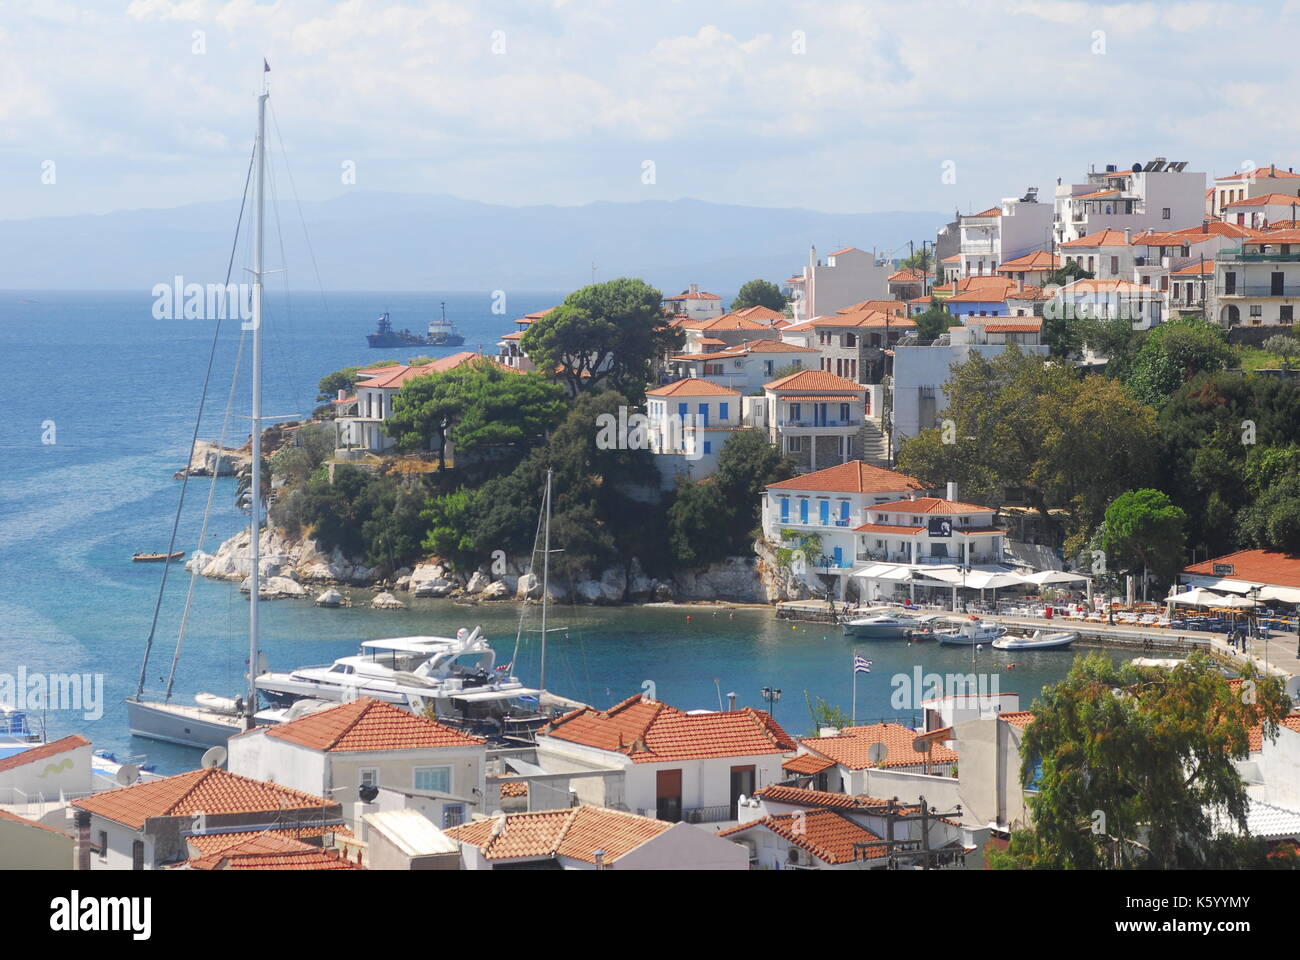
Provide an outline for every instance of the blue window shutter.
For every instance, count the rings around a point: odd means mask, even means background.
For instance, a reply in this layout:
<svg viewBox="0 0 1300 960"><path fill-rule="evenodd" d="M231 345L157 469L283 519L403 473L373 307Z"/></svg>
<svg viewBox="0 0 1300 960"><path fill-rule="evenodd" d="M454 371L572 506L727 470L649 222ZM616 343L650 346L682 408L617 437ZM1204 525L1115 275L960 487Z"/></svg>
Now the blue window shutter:
<svg viewBox="0 0 1300 960"><path fill-rule="evenodd" d="M725 422L729 417L729 406L728 402L719 402L719 420Z"/></svg>
<svg viewBox="0 0 1300 960"><path fill-rule="evenodd" d="M707 455L712 453L711 449L712 445L711 442L706 440L703 444L703 453Z"/></svg>
<svg viewBox="0 0 1300 960"><path fill-rule="evenodd" d="M841 519L846 521L849 519L850 511L850 507L849 502L846 500L841 502Z"/></svg>
<svg viewBox="0 0 1300 960"><path fill-rule="evenodd" d="M808 499L800 499L800 522L807 523L808 519Z"/></svg>
<svg viewBox="0 0 1300 960"><path fill-rule="evenodd" d="M789 497L780 497L780 516L783 521L788 521L789 517Z"/></svg>
<svg viewBox="0 0 1300 960"><path fill-rule="evenodd" d="M829 501L825 500L820 500L820 519L822 524L828 524L829 520Z"/></svg>
<svg viewBox="0 0 1300 960"><path fill-rule="evenodd" d="M698 422L697 426L706 427L709 425L709 407L707 402L698 403Z"/></svg>

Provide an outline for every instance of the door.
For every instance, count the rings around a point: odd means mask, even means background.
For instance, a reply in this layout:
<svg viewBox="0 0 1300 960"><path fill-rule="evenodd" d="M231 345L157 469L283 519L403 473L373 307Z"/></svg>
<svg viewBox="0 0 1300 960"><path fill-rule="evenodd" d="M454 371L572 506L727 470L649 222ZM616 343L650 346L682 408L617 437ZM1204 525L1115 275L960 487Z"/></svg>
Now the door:
<svg viewBox="0 0 1300 960"><path fill-rule="evenodd" d="M800 523L804 524L808 524L808 501L806 498L800 500Z"/></svg>
<svg viewBox="0 0 1300 960"><path fill-rule="evenodd" d="M842 547L836 546L833 550L834 561L837 568L844 566L843 561L843 552Z"/></svg>
<svg viewBox="0 0 1300 960"><path fill-rule="evenodd" d="M1279 297L1283 295L1284 289L1284 274L1281 272L1272 272L1271 277L1270 296Z"/></svg>
<svg viewBox="0 0 1300 960"><path fill-rule="evenodd" d="M708 403L698 403L698 426L705 428L709 427L709 407Z"/></svg>
<svg viewBox="0 0 1300 960"><path fill-rule="evenodd" d="M829 509L830 505L828 500L821 500L819 503L819 516L821 525L825 526L829 525Z"/></svg>
<svg viewBox="0 0 1300 960"><path fill-rule="evenodd" d="M678 822L682 819L682 770L661 770L656 772L656 818L663 821Z"/></svg>
<svg viewBox="0 0 1300 960"><path fill-rule="evenodd" d="M756 768L753 764L742 766L732 766L730 772L730 806L729 819L738 820L738 800L740 796L752 796L756 787Z"/></svg>

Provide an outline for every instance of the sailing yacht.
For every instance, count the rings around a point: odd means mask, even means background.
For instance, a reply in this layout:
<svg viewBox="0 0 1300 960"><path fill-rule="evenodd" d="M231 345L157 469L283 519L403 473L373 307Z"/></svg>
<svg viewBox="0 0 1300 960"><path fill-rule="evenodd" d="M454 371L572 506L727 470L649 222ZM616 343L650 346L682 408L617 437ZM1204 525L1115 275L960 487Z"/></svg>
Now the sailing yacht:
<svg viewBox="0 0 1300 960"><path fill-rule="evenodd" d="M199 748L223 745L230 736L252 727L257 709L257 688L254 681L258 663L258 619L260 595L259 538L262 515L262 414L261 410L264 216L265 196L265 145L267 93L264 70L262 91L258 96L258 125L255 146L255 221L253 233L252 296L252 319L244 328L252 330L251 421L250 560L248 688L245 696L227 697L206 693L195 695L193 704L172 701L172 684L181 647L179 638L166 691L160 698L149 698L144 687L169 564L164 565L157 603L135 694L125 701L131 735ZM168 551L174 550L175 525Z"/></svg>

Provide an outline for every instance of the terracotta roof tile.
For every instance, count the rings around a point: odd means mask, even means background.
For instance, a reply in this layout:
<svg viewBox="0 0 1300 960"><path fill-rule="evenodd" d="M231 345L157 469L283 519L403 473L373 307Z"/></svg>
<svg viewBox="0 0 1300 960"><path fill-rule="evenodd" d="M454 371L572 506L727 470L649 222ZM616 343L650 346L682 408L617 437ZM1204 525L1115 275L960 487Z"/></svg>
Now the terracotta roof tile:
<svg viewBox="0 0 1300 960"><path fill-rule="evenodd" d="M546 725L539 735L630 756L634 762L656 762L787 753L795 749L793 740L765 713L749 708L719 713L687 714L663 703L634 696L604 711L582 707Z"/></svg>
<svg viewBox="0 0 1300 960"><path fill-rule="evenodd" d="M1005 273L1054 270L1061 265L1061 259L1048 251L1036 251L1034 252L1005 262L998 268L997 273Z"/></svg>
<svg viewBox="0 0 1300 960"><path fill-rule="evenodd" d="M89 747L92 742L77 734L73 734L55 741L35 746L0 760L0 772L6 771L40 761L80 747Z"/></svg>
<svg viewBox="0 0 1300 960"><path fill-rule="evenodd" d="M1183 569L1185 573L1214 576L1213 567L1217 564L1231 564L1234 568L1231 579L1289 587L1300 587L1300 556L1274 551L1255 549L1240 551L1188 566Z"/></svg>
<svg viewBox="0 0 1300 960"><path fill-rule="evenodd" d="M185 839L196 852L198 857L205 857L219 852L244 841L273 832L275 836L299 841L324 837L330 835L349 837L353 836L349 829L340 825L313 824L304 826L288 826L249 831L191 836Z"/></svg>
<svg viewBox="0 0 1300 960"><path fill-rule="evenodd" d="M72 801L71 805L139 830L150 817L190 816L201 812L214 815L317 809L329 805L325 799L275 784L240 776L218 768L206 768L96 794Z"/></svg>
<svg viewBox="0 0 1300 960"><path fill-rule="evenodd" d="M41 830L71 839L71 835L54 827L32 820L17 815L4 810L0 810L0 820L6 821Z"/></svg>
<svg viewBox="0 0 1300 960"><path fill-rule="evenodd" d="M572 809L504 815L448 829L445 834L458 842L478 847L487 860L499 860L560 856L595 864L594 851L604 850L604 863L610 863L671 828L673 824L626 812L589 805L583 805Z"/></svg>
<svg viewBox="0 0 1300 960"><path fill-rule="evenodd" d="M835 810L823 808L793 813L768 816L719 831L718 836L733 836L757 828L765 828L807 851L825 863L836 864L850 863L856 860L877 860L888 856L888 847L880 837Z"/></svg>
<svg viewBox="0 0 1300 960"><path fill-rule="evenodd" d="M710 381L699 378L684 378L666 385L647 391L647 396L665 397L670 396L738 396L739 392L735 390L715 384Z"/></svg>
<svg viewBox="0 0 1300 960"><path fill-rule="evenodd" d="M801 739L800 743L809 750L830 758L851 769L906 767L923 765L926 761L926 754L915 751L912 745L919 735L917 731L898 724L883 723L863 726L845 728L838 736ZM928 757L931 763L945 763L956 762L957 754L949 748L935 743ZM879 762L871 760L871 748L877 743L885 745L885 754Z"/></svg>
<svg viewBox="0 0 1300 960"><path fill-rule="evenodd" d="M779 803L793 804L802 807L821 807L845 809L870 809L887 807L890 801L881 798L802 788L781 784L769 784L754 792L755 797ZM817 761L833 767L833 762L819 758L812 754L800 754L795 760ZM791 761L782 765L786 769L791 769ZM908 808L899 806L900 812ZM807 772L820 772L816 770Z"/></svg>
<svg viewBox="0 0 1300 960"><path fill-rule="evenodd" d="M804 753L783 762L782 768L793 773L807 775L815 774L834 766L834 761L808 753ZM763 791L759 790L757 795L762 795Z"/></svg>
<svg viewBox="0 0 1300 960"><path fill-rule="evenodd" d="M769 382L763 385L765 390L782 391L842 391L862 394L866 388L862 385L824 370L803 370Z"/></svg>
<svg viewBox="0 0 1300 960"><path fill-rule="evenodd" d="M904 499L868 507L871 511L922 514L950 514L995 513L994 508L933 497L919 497L914 499Z"/></svg>
<svg viewBox="0 0 1300 960"><path fill-rule="evenodd" d="M1130 240L1125 238L1124 231L1109 229L1103 229L1075 240L1064 242L1058 245L1062 248L1082 248L1112 246L1125 246L1130 245Z"/></svg>
<svg viewBox="0 0 1300 960"><path fill-rule="evenodd" d="M342 857L336 852L327 850L282 835L282 831L267 831L236 842L210 854L187 861L188 867L201 870L360 870L361 866Z"/></svg>
<svg viewBox="0 0 1300 960"><path fill-rule="evenodd" d="M1004 712L998 715L1000 720L1022 729L1027 728L1034 718L1033 712L1029 711L1016 711L1014 712Z"/></svg>
<svg viewBox="0 0 1300 960"><path fill-rule="evenodd" d="M264 729L265 736L325 752L358 752L476 746L486 744L485 740L370 697L361 697L353 701Z"/></svg>
<svg viewBox="0 0 1300 960"><path fill-rule="evenodd" d="M768 489L787 489L826 492L841 492L887 494L910 490L925 490L924 485L916 478L858 461L846 463L768 485Z"/></svg>

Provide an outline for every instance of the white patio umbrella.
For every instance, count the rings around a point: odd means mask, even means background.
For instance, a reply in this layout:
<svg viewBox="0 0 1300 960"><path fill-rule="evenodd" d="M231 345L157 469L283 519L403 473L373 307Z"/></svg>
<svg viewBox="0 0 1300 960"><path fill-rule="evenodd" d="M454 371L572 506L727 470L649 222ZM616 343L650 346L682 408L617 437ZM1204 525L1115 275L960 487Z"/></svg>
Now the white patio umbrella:
<svg viewBox="0 0 1300 960"><path fill-rule="evenodd" d="M1198 587L1172 596L1168 598L1170 603L1206 607L1224 605L1225 598L1203 588Z"/></svg>
<svg viewBox="0 0 1300 960"><path fill-rule="evenodd" d="M1267 586L1262 589L1259 595L1261 599L1276 601L1291 604L1300 604L1300 589L1274 586Z"/></svg>

